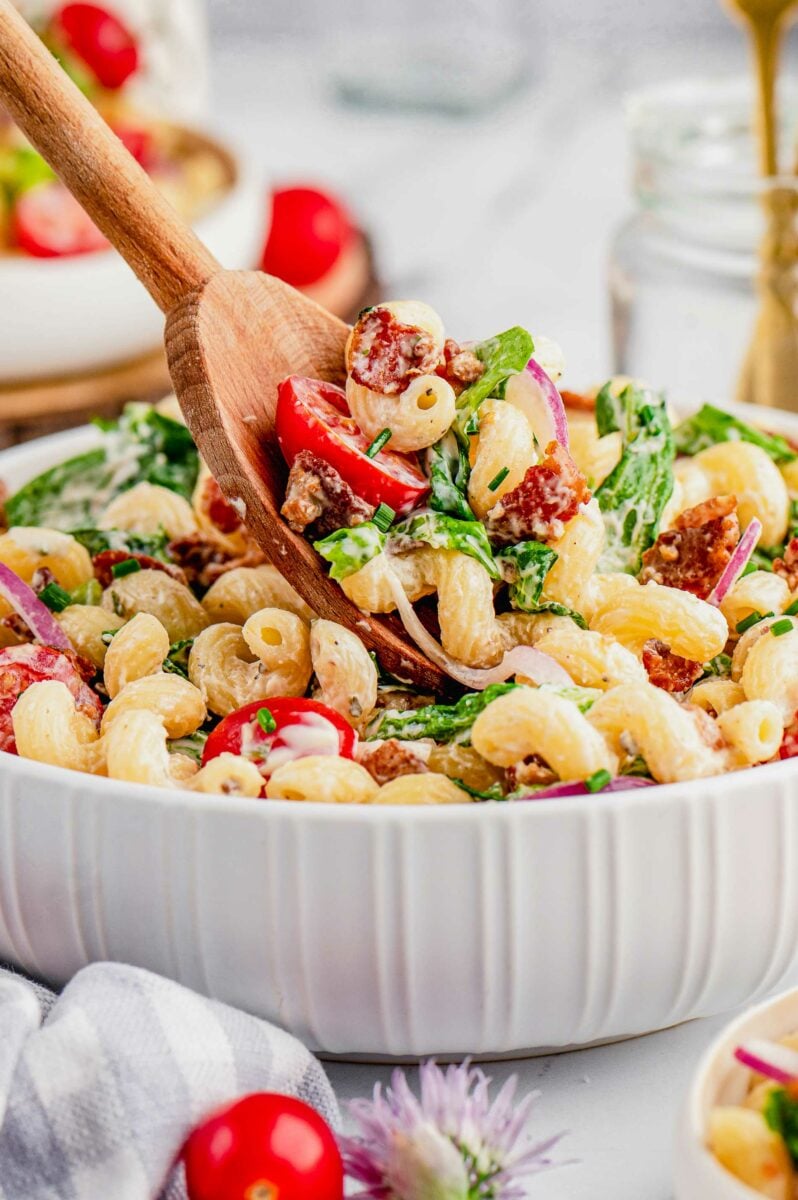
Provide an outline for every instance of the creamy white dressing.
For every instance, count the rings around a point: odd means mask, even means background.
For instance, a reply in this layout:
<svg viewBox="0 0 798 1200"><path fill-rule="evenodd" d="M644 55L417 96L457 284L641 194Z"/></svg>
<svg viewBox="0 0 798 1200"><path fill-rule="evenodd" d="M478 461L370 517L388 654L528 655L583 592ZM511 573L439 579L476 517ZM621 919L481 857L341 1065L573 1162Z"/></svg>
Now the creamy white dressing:
<svg viewBox="0 0 798 1200"><path fill-rule="evenodd" d="M265 755L265 761L257 764L264 776L269 776L280 767L307 756L338 756L340 748L339 730L328 719L317 713L307 712L298 716L296 721L279 730L274 739L280 743L270 748L263 740L263 732L256 721L248 723L241 728L241 755L259 760ZM263 707L268 709L268 700L264 700Z"/></svg>

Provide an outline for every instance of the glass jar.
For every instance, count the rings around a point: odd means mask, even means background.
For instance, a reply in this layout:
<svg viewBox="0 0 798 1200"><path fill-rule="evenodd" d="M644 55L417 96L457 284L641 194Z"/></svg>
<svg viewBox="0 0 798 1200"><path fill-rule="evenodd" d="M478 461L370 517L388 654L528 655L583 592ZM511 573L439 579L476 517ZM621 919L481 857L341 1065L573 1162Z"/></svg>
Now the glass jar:
<svg viewBox="0 0 798 1200"><path fill-rule="evenodd" d="M798 211L798 182L793 175L765 181L757 176L751 88L735 83L684 83L649 89L631 96L628 106L636 210L616 232L611 251L609 281L612 313L614 366L617 372L642 377L678 396L721 401L735 398L759 310L760 245L766 231L769 194L775 191ZM796 150L791 141L798 109L795 94L781 96L782 163L791 163ZM798 379L792 406L798 408Z"/></svg>

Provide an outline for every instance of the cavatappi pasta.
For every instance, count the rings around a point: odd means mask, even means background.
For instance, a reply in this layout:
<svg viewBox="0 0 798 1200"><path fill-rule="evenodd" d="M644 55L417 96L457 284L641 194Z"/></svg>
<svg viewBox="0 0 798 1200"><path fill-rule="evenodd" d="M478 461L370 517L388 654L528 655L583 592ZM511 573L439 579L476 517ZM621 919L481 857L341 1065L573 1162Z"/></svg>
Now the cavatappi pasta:
<svg viewBox="0 0 798 1200"><path fill-rule="evenodd" d="M348 598L365 612L407 614L411 604L427 608L436 636L410 622L419 643L452 677L450 695L422 695L384 672L353 629L319 617L250 539L242 506L223 497L171 406L131 405L92 451L32 481L9 498L0 539L0 576L17 584L0 592L0 749L46 763L131 782L273 800L422 805L524 799L682 782L798 755L798 454L789 443L709 406L674 426L662 396L636 381L615 380L566 409L555 386L563 360L555 345L517 328L465 347L446 337L440 317L420 302L397 302L364 311L346 343L346 388L296 376L283 381L278 399L278 438L289 467L283 516L310 538Z"/></svg>

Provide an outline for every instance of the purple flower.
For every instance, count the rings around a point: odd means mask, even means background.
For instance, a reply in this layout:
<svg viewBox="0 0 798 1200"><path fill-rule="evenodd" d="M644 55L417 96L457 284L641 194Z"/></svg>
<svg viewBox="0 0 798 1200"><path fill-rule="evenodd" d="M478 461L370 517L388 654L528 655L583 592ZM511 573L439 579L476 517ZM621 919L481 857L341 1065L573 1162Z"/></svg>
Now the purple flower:
<svg viewBox="0 0 798 1200"><path fill-rule="evenodd" d="M376 1084L372 1100L357 1099L348 1106L358 1126L357 1135L340 1139L347 1174L365 1186L355 1195L363 1200L524 1200L527 1194L521 1180L554 1165L547 1155L561 1134L533 1146L522 1135L531 1109L539 1093L532 1092L515 1104L516 1076L509 1078L491 1103L487 1076L468 1063L443 1069L429 1061L420 1067L420 1099L414 1095L402 1070L396 1070L386 1091Z"/></svg>

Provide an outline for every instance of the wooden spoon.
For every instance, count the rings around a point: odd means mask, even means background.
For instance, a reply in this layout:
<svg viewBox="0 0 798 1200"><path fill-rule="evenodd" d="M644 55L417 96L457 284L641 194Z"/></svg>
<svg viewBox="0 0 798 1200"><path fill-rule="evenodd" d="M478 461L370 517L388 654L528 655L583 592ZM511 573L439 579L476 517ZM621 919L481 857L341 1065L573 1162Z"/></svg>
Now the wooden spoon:
<svg viewBox="0 0 798 1200"><path fill-rule="evenodd" d="M353 628L390 672L435 692L445 685L446 675L397 632L350 604L309 543L289 529L278 513L284 496L286 469L274 436L277 383L291 372L341 383L344 375L343 351L348 329L345 324L285 284L262 273L225 270L155 188L152 182L7 0L0 0L0 101L126 261L166 315L165 344L173 385L189 428L225 496L232 501L266 555L319 615Z"/></svg>

